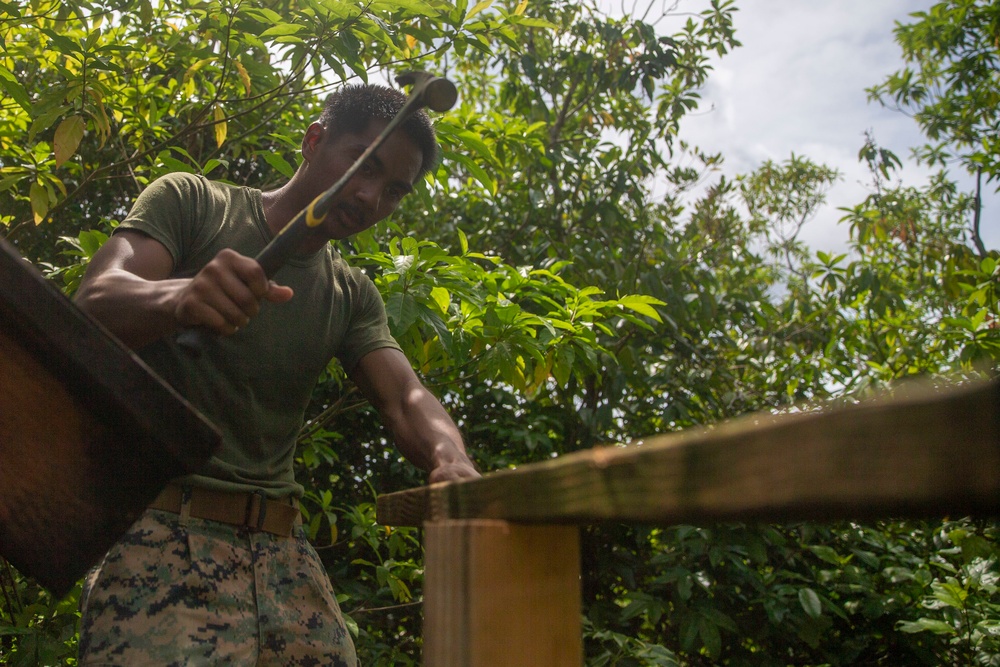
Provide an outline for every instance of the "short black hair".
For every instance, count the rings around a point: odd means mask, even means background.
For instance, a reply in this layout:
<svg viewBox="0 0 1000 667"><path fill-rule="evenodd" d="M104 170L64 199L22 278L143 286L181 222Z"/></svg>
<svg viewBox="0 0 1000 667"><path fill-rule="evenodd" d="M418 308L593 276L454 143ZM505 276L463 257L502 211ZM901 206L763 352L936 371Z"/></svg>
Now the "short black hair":
<svg viewBox="0 0 1000 667"><path fill-rule="evenodd" d="M358 133L363 132L372 120L390 121L403 107L407 98L402 92L386 86L374 84L353 84L342 87L327 97L318 122L330 131L331 139L349 132ZM405 118L400 127L421 151L422 159L418 179L422 177L436 165L438 158L438 147L435 131L426 110L421 109Z"/></svg>

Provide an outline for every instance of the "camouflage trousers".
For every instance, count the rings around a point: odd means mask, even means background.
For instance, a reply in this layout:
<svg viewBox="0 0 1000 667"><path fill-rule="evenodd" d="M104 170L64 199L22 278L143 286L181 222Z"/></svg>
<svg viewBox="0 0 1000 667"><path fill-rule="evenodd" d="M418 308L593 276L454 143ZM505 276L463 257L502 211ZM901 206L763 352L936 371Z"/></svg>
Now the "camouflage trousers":
<svg viewBox="0 0 1000 667"><path fill-rule="evenodd" d="M181 519L178 515L148 509L87 577L81 599L80 665L176 666L215 665L294 665L324 667L356 667L355 651L327 575L314 549L302 534L286 538L194 518Z"/></svg>

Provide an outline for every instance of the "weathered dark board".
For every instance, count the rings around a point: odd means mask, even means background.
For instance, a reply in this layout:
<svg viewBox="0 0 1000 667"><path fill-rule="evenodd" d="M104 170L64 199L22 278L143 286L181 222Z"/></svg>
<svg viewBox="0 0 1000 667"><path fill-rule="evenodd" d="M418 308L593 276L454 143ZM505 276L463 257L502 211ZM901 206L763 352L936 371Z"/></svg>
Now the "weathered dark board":
<svg viewBox="0 0 1000 667"><path fill-rule="evenodd" d="M618 521L669 524L735 520L761 521L851 519L959 515L995 516L1000 508L1000 384L994 381L939 390L926 387L869 403L814 413L753 415L714 427L651 437L624 447L604 447L563 456L555 460L486 475L480 480L444 483L378 497L378 520L385 525L419 525L425 521L477 518L539 523L584 523Z"/></svg>
<svg viewBox="0 0 1000 667"><path fill-rule="evenodd" d="M115 338L80 310L8 244L0 238L0 555L58 596L64 595L122 534L170 479L199 467L219 444L219 432Z"/></svg>

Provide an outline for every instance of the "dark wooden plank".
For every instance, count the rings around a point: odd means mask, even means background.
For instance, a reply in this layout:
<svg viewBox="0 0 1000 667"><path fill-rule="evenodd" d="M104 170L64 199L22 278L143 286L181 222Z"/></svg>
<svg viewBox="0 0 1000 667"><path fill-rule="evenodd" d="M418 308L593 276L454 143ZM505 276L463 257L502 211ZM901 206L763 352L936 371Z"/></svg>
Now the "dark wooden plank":
<svg viewBox="0 0 1000 667"><path fill-rule="evenodd" d="M651 437L624 447L605 447L568 455L552 461L489 474L480 480L441 484L382 496L378 500L378 520L386 525L419 525L426 520L483 518L546 523L587 523L613 520L662 524L693 523L727 520L780 521L959 515L995 515L1000 506L1000 384L991 382L939 390L924 387L865 404L807 414L755 415L709 428Z"/></svg>
<svg viewBox="0 0 1000 667"><path fill-rule="evenodd" d="M220 433L114 337L76 307L5 242L0 239L0 555L58 595L65 594L127 528L170 479L198 468L218 445Z"/></svg>
<svg viewBox="0 0 1000 667"><path fill-rule="evenodd" d="M0 324L10 337L16 340L91 410L124 431L150 433L155 441L153 455L159 455L163 450L190 467L196 467L217 444L219 437L217 430L127 348L97 322L78 309L31 265L20 257L10 244L0 239Z"/></svg>

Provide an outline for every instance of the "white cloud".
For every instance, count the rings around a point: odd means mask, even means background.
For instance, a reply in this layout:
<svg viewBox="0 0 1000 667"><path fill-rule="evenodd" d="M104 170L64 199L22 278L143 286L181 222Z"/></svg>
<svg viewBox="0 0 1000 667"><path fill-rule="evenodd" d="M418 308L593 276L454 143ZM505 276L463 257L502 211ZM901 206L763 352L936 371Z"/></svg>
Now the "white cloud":
<svg viewBox="0 0 1000 667"><path fill-rule="evenodd" d="M723 171L729 177L750 171L767 159L783 161L793 153L840 170L844 178L829 194L827 207L804 229L801 238L814 249L844 250L849 230L836 222L842 215L836 207L852 206L864 200L868 176L857 157L867 130L872 132L879 144L896 152L906 165L903 181L916 186L925 182L928 171L911 163L910 149L925 142L916 123L904 115L867 101L865 89L881 83L887 75L904 65L892 32L896 22L910 22L909 14L932 6L934 0L841 0L822 2L815 0L740 0L735 17L736 37L744 45L712 61L714 69L701 93L701 109L682 120L680 137L710 153L721 152L725 160ZM677 12L697 12L708 5L707 0L679 0ZM988 246L998 247L1000 230L984 230ZM677 28L665 22L658 26L661 32L670 32ZM604 2L606 11L617 11L616 3Z"/></svg>

